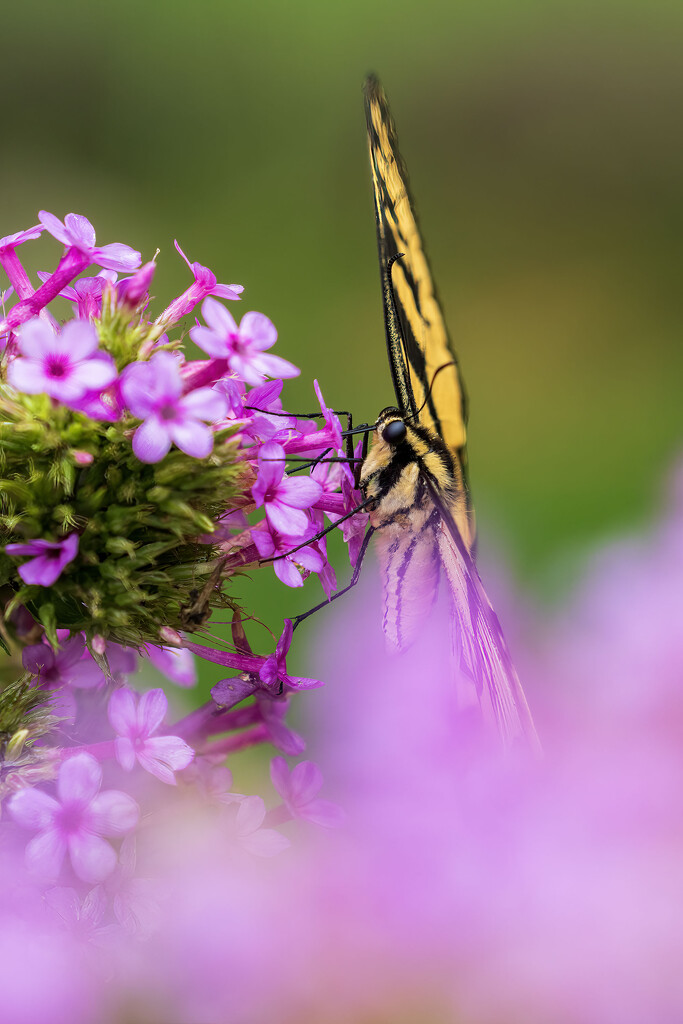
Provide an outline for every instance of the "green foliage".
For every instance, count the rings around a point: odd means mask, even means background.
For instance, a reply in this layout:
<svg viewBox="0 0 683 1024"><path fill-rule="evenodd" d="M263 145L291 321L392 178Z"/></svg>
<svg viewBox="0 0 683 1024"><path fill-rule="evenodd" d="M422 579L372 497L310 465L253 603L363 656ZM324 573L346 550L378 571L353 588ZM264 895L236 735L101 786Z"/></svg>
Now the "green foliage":
<svg viewBox="0 0 683 1024"><path fill-rule="evenodd" d="M56 644L56 629L68 629L138 647L147 642L158 642L162 626L178 630L184 626L184 610L216 571L216 548L197 539L213 532L215 518L229 508L251 483L229 429L216 433L213 454L197 461L174 447L159 464L142 464L133 453L130 440L138 421L128 415L116 422L96 421L58 404L45 395L22 395L0 382L0 545L40 538L56 541L77 530L79 537L79 553L51 587L27 586L16 572L23 559L0 554L0 583L13 591L4 616L23 603L44 626L49 639ZM133 360L149 354L156 329L130 320L131 312L106 305L102 320L97 323L101 347L113 356L120 371ZM218 607L230 602L219 586L211 588L210 605Z"/></svg>

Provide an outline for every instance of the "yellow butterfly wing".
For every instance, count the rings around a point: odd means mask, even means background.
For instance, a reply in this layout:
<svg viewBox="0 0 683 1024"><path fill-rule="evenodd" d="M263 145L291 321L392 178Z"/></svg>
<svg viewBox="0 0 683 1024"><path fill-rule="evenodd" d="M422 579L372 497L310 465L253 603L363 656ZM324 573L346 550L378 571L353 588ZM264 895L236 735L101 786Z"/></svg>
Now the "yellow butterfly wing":
<svg viewBox="0 0 683 1024"><path fill-rule="evenodd" d="M365 105L381 274L386 302L388 261L402 252L404 256L393 264L391 271L394 298L403 333L403 352L420 424L440 436L451 452L465 499L466 516L457 515L458 527L469 549L474 544L474 524L468 495L466 441L467 399L456 356L452 347L422 241L408 184L407 172L399 151L395 127L384 91L376 78L370 76L365 83ZM399 356L389 343L389 354L393 365ZM392 365L392 374L396 383L399 371Z"/></svg>

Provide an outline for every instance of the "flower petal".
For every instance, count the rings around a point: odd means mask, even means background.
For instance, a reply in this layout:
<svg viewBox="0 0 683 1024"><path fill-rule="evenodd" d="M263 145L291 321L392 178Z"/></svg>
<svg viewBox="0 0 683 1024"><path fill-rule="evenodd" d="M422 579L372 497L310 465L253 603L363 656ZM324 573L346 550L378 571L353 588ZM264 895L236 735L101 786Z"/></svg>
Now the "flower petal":
<svg viewBox="0 0 683 1024"><path fill-rule="evenodd" d="M102 778L102 770L100 765L94 757L87 753L80 753L65 760L60 767L57 784L58 795L61 801L76 802L87 804L93 799L100 789Z"/></svg>
<svg viewBox="0 0 683 1024"><path fill-rule="evenodd" d="M52 828L40 833L31 840L26 847L25 856L26 863L29 870L47 879L55 879L60 872L66 850L66 841L59 829Z"/></svg>
<svg viewBox="0 0 683 1024"><path fill-rule="evenodd" d="M281 582L287 586L294 588L302 587L304 582L301 574L294 563L289 559L283 559L281 558L273 562L273 568L276 575Z"/></svg>
<svg viewBox="0 0 683 1024"><path fill-rule="evenodd" d="M96 330L89 321L81 320L76 320L66 323L58 339L60 349L66 350L74 361L84 360L99 348L99 340Z"/></svg>
<svg viewBox="0 0 683 1024"><path fill-rule="evenodd" d="M48 232L50 234L65 245L71 245L68 231L66 229L64 223L55 216L47 211L41 210L39 213L39 221Z"/></svg>
<svg viewBox="0 0 683 1024"><path fill-rule="evenodd" d="M109 721L113 728L120 736L135 737L138 733L138 721L136 696L126 686L112 692L107 709Z"/></svg>
<svg viewBox="0 0 683 1024"><path fill-rule="evenodd" d="M321 799L317 799L309 802L300 811L300 817L306 820L325 828L335 828L340 826L344 823L346 816L342 807L330 801Z"/></svg>
<svg viewBox="0 0 683 1024"><path fill-rule="evenodd" d="M93 261L101 267L126 273L133 272L141 266L141 253L122 243L110 243L93 251Z"/></svg>
<svg viewBox="0 0 683 1024"><path fill-rule="evenodd" d="M213 433L206 425L196 420L188 418L182 421L170 421L168 425L169 434L177 447L188 455L195 458L206 458L211 452L213 448Z"/></svg>
<svg viewBox="0 0 683 1024"><path fill-rule="evenodd" d="M215 298L207 297L203 302L201 310L203 318L212 330L218 335L227 339L229 335L238 333L238 328L236 322L228 310L219 302Z"/></svg>
<svg viewBox="0 0 683 1024"><path fill-rule="evenodd" d="M289 839L276 830L267 828L265 829L260 829L240 839L242 847L251 853L257 856L268 857L275 856L291 845Z"/></svg>
<svg viewBox="0 0 683 1024"><path fill-rule="evenodd" d="M80 248L89 249L95 246L96 238L96 234L93 225L85 216L72 213L68 213L65 218L64 224L68 237L68 244L76 246Z"/></svg>
<svg viewBox="0 0 683 1024"><path fill-rule="evenodd" d="M273 323L262 313L251 311L244 314L240 322L239 333L241 338L249 341L257 350L264 350L271 347L277 340L277 331Z"/></svg>
<svg viewBox="0 0 683 1024"><path fill-rule="evenodd" d="M303 536L308 529L309 521L304 511L292 508L287 504L281 504L277 502L268 502L266 506L266 513L270 526L277 532L288 536L297 537Z"/></svg>
<svg viewBox="0 0 683 1024"><path fill-rule="evenodd" d="M168 429L157 417L153 416L143 422L134 433L132 444L133 452L140 461L146 463L155 463L161 461L169 452L171 445L171 439Z"/></svg>
<svg viewBox="0 0 683 1024"><path fill-rule="evenodd" d="M127 736L117 736L114 742L116 758L121 767L128 772L132 771L136 762L136 749L132 740Z"/></svg>
<svg viewBox="0 0 683 1024"><path fill-rule="evenodd" d="M145 770L167 784L176 785L174 772L181 770L191 763L194 757L194 750L180 738L175 736L159 736L148 739L142 749L138 751L138 761Z"/></svg>
<svg viewBox="0 0 683 1024"><path fill-rule="evenodd" d="M236 828L239 836L242 837L246 836L258 829L264 820L266 811L265 804L261 797L255 795L244 797L240 802L237 810L236 821Z"/></svg>
<svg viewBox="0 0 683 1024"><path fill-rule="evenodd" d="M139 702L137 713L137 722L140 735L148 736L157 730L162 723L168 709L168 700L164 692L160 687L144 693Z"/></svg>
<svg viewBox="0 0 683 1024"><path fill-rule="evenodd" d="M86 882L95 883L101 882L111 874L116 867L117 859L116 854L111 845L99 836L86 831L80 831L68 837L68 845L71 862L74 871L79 878Z"/></svg>
<svg viewBox="0 0 683 1024"><path fill-rule="evenodd" d="M283 799L288 800L290 789L290 770L284 757L274 757L270 763L270 775L272 783L274 787Z"/></svg>
<svg viewBox="0 0 683 1024"><path fill-rule="evenodd" d="M42 360L53 349L55 342L55 333L50 324L38 316L24 323L18 330L19 348L23 355L36 359Z"/></svg>
<svg viewBox="0 0 683 1024"><path fill-rule="evenodd" d="M305 509L312 506L322 494L321 484L311 478L290 477L283 480L278 489L278 500L291 507L298 509Z"/></svg>
<svg viewBox="0 0 683 1024"><path fill-rule="evenodd" d="M11 814L15 821L24 828L35 830L48 829L54 820L55 813L61 808L59 802L40 789L34 788L24 788L10 798L8 806Z"/></svg>
<svg viewBox="0 0 683 1024"><path fill-rule="evenodd" d="M291 774L290 784L291 800L296 806L300 806L312 800L323 784L323 777L318 765L311 761L304 761L294 767Z"/></svg>
<svg viewBox="0 0 683 1024"><path fill-rule="evenodd" d="M135 800L126 793L116 790L108 790L101 793L91 802L89 810L89 823L92 830L99 834L114 836L127 833L133 829L137 823L139 816L139 808Z"/></svg>
<svg viewBox="0 0 683 1024"><path fill-rule="evenodd" d="M180 404L184 413L207 422L215 422L224 418L228 413L228 404L224 395L212 388L204 387L188 393L181 400Z"/></svg>

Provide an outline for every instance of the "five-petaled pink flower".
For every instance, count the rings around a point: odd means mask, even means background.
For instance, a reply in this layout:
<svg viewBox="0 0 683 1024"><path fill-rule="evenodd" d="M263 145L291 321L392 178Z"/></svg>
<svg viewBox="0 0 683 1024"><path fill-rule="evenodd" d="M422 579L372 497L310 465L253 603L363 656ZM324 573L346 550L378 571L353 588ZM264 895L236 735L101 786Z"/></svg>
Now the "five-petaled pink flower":
<svg viewBox="0 0 683 1024"><path fill-rule="evenodd" d="M121 379L121 391L125 401L133 415L145 420L135 432L132 444L134 453L142 462L153 463L160 461L169 451L172 443L192 457L205 458L213 449L213 433L204 421L215 422L224 418L228 410L225 396L210 388L200 388L183 395L183 382L177 361L170 352L158 352L147 362L134 362L127 367Z"/></svg>
<svg viewBox="0 0 683 1024"><path fill-rule="evenodd" d="M30 394L44 393L65 404L75 403L89 392L100 391L113 382L118 374L112 357L99 350L98 336L92 324L84 321L72 321L66 324L60 333L56 334L50 324L36 317L23 325L19 332L19 348L21 355L10 362L8 369L8 382L19 391Z"/></svg>
<svg viewBox="0 0 683 1024"><path fill-rule="evenodd" d="M117 860L115 850L101 837L122 835L132 830L138 822L139 807L129 794L114 790L100 792L102 773L101 765L89 753L80 753L63 762L59 770L56 798L39 789L27 788L16 793L9 802L9 811L20 826L39 832L27 845L26 858L28 867L45 878L57 878L68 850L74 873L84 881L94 883L102 881L114 870Z"/></svg>
<svg viewBox="0 0 683 1024"><path fill-rule="evenodd" d="M315 503L322 493L321 485L309 477L285 477L285 454L282 446L275 442L267 442L259 451L259 470L256 482L252 488L252 495L257 507L264 506L270 526L278 533L295 538L304 536L310 523L304 511Z"/></svg>
<svg viewBox="0 0 683 1024"><path fill-rule="evenodd" d="M50 586L57 580L66 565L75 559L78 551L79 537L78 533L72 533L60 541L54 542L42 539L33 540L26 543L13 543L5 546L5 553L12 555L22 556L33 555L32 559L18 567L18 573L22 580L28 585Z"/></svg>
<svg viewBox="0 0 683 1024"><path fill-rule="evenodd" d="M212 357L227 359L231 371L251 385L259 385L265 377L288 378L298 376L301 370L281 357L264 353L277 341L277 329L266 316L257 312L248 312L243 316L239 326L225 307L214 299L207 297L202 306L202 314L209 327L199 326L190 329L190 336L195 343Z"/></svg>
<svg viewBox="0 0 683 1024"><path fill-rule="evenodd" d="M270 772L273 785L282 798L291 816L309 821L327 828L338 827L344 821L344 811L335 803L315 797L323 783L322 773L317 765L310 761L303 761L290 770L283 756L272 759Z"/></svg>
<svg viewBox="0 0 683 1024"><path fill-rule="evenodd" d="M161 726L168 707L168 701L162 689L149 690L141 698L125 687L112 693L108 707L109 721L116 732L115 749L117 759L125 771L131 771L137 760L144 769L167 784L176 785L175 772L187 767L194 757L194 750L179 737L170 735L153 736Z"/></svg>
<svg viewBox="0 0 683 1024"><path fill-rule="evenodd" d="M67 214L63 223L54 215L46 211L39 211L40 224L55 238L69 248L76 249L90 258L90 262L106 269L124 272L133 272L140 266L141 254L123 243L111 243L100 247L96 247L96 235L94 227L85 216L72 213Z"/></svg>

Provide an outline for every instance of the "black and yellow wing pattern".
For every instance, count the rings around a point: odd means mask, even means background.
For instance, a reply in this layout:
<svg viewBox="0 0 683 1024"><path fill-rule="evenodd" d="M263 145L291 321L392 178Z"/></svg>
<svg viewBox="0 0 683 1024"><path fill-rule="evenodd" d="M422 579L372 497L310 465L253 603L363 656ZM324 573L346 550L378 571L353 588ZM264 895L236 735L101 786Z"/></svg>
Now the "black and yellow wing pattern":
<svg viewBox="0 0 683 1024"><path fill-rule="evenodd" d="M417 414L419 423L441 438L451 452L464 499L465 516L456 516L462 537L470 549L474 545L475 533L467 479L467 398L456 355L450 341L444 317L420 234L406 169L398 148L397 134L385 94L377 78L369 76L364 84L365 106L381 274L387 323L388 281L389 273L402 330L403 357L407 367L414 408L410 409L410 396L402 395L397 366L396 339L388 337L390 363L398 401L404 412ZM403 256L388 270L389 262L399 254Z"/></svg>

